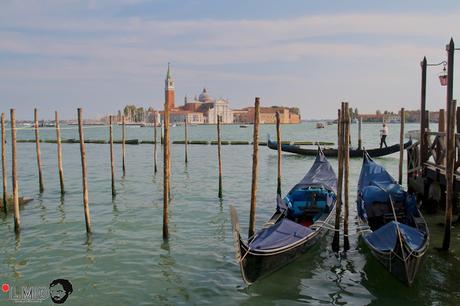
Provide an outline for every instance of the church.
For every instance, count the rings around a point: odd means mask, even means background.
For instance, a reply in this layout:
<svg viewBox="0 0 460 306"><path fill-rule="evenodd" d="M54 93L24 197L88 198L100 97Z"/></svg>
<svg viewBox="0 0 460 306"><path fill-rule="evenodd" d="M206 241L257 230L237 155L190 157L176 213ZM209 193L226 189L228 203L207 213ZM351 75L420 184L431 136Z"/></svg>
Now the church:
<svg viewBox="0 0 460 306"><path fill-rule="evenodd" d="M217 117L220 116L222 120L221 123L228 124L233 123L233 112L229 107L229 102L225 99L213 99L208 93L207 89L205 87L200 95L189 102L186 96L184 100L184 105L176 107L175 104L175 96L174 85L169 64L168 67L165 83L165 95L166 103L170 106L171 123L183 123L186 119L188 124L217 124Z"/></svg>

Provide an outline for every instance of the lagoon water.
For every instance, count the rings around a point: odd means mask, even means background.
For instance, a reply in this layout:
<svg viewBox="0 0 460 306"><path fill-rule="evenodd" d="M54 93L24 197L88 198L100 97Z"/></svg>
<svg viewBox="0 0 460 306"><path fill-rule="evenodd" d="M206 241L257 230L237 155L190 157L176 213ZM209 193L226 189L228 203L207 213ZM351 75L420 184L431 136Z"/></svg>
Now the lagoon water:
<svg viewBox="0 0 460 306"><path fill-rule="evenodd" d="M250 196L252 145L222 146L224 198L221 202L217 196L217 147L213 145L189 145L189 164L184 166L184 145L172 145L172 199L170 207L170 240L165 244L162 239L162 151L158 153L159 173L153 174L153 145L126 145L127 175L122 178L120 145L116 145L116 198L111 197L109 145L86 144L89 182L89 201L93 230L90 239L85 235L79 144L62 144L66 193L60 197L55 144L41 143L45 191L39 194L34 143L18 143L19 190L22 196L34 197L34 201L21 209L22 230L19 236L14 235L13 215L0 213L0 282L16 286L48 286L53 279L62 278L70 280L74 291L64 305L301 305L305 304L374 305L460 305L460 232L457 226L453 233L451 254L440 253L434 248L441 245L443 228L435 224L443 217L428 216L432 238L427 258L413 286L409 288L395 280L358 242L355 223L356 213L354 202L361 159L351 159L350 196L350 238L352 249L344 256L338 256L331 251L331 232L319 245L290 265L249 287L245 286L234 258L229 209L233 204L238 210L243 236L247 233ZM256 219L258 228L274 212L276 189L276 152L265 147L259 147L259 175ZM282 137L289 140L336 141L336 125L317 130L314 123L282 126ZM312 164L314 158L284 153L282 157L283 168L282 189L283 193L300 180ZM222 128L222 140L252 140L252 126L245 129L233 124ZM215 126L189 126L189 140L215 140ZM363 124L363 145L370 148L378 146L378 124ZM153 128L127 128L127 139L152 139ZM398 174L398 154L376 159L396 178ZM108 127L89 127L84 129L86 139L108 139ZM388 145L399 142L399 124L391 124ZM77 127L68 127L62 131L62 139L78 138ZM33 139L33 130L18 130L18 139ZM261 129L261 141L267 133L275 134L274 125L263 125ZM183 139L183 127L173 127L172 140ZM55 139L53 128L41 130L41 138ZM0 292L0 305L14 304L5 293ZM357 124L352 126L352 142L357 143ZM121 129L116 127L115 138L121 138ZM418 125L407 124L407 129L417 129ZM335 169L338 160L330 159ZM52 305L48 298L42 305Z"/></svg>

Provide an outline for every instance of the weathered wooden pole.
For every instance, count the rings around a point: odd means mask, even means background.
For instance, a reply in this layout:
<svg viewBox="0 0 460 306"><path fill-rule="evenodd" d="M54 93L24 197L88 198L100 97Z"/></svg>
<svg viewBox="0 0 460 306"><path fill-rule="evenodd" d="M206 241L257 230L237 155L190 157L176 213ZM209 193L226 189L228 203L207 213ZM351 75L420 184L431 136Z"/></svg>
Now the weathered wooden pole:
<svg viewBox="0 0 460 306"><path fill-rule="evenodd" d="M217 133L218 159L219 182L218 191L218 197L221 198L223 197L222 192L223 187L222 186L222 169L221 150L221 137L220 128L221 116L218 115L217 118Z"/></svg>
<svg viewBox="0 0 460 306"><path fill-rule="evenodd" d="M401 107L400 118L400 147L399 166L399 177L398 182L401 186L402 184L403 170L404 148L404 135L405 115L405 109Z"/></svg>
<svg viewBox="0 0 460 306"><path fill-rule="evenodd" d="M255 229L255 224L256 202L257 185L258 151L258 138L259 128L260 106L260 98L256 96L255 101L254 115L253 142L253 157L252 174L251 197L251 204L250 211L249 226L248 237L250 238L254 235Z"/></svg>
<svg viewBox="0 0 460 306"><path fill-rule="evenodd" d="M115 181L114 157L113 142L113 125L112 127L113 121L113 117L111 114L109 117L109 135L110 151L111 171L111 184L112 196L116 196Z"/></svg>
<svg viewBox="0 0 460 306"><path fill-rule="evenodd" d="M17 156L16 147L16 136L15 109L10 109L11 129L11 134L12 156L12 184L13 194L14 216L14 224L15 232L18 233L20 232L20 222L19 199L19 195L17 175L17 163L16 154Z"/></svg>
<svg viewBox="0 0 460 306"><path fill-rule="evenodd" d="M340 232L340 220L342 200L342 189L343 167L343 148L342 150L343 142L343 109L344 107L342 102L341 110L338 110L338 179L337 194L336 203L335 228L333 240L332 245L332 249L334 252L338 252L340 248L339 244L340 238L339 236Z"/></svg>
<svg viewBox="0 0 460 306"><path fill-rule="evenodd" d="M5 119L5 115L3 112L1 115L1 122L2 144L2 167L3 189L3 206L4 212L6 215L7 211L7 200L8 196L7 191L7 174L6 153L6 136Z"/></svg>
<svg viewBox="0 0 460 306"><path fill-rule="evenodd" d="M160 125L161 140L160 141L162 146L164 143L164 136L165 138L164 131L164 127L165 125L164 120L163 120Z"/></svg>
<svg viewBox="0 0 460 306"><path fill-rule="evenodd" d="M187 120L187 116L184 120L184 136L185 140L184 144L185 148L184 147L185 153L185 162L187 165L188 161L188 137Z"/></svg>
<svg viewBox="0 0 460 306"><path fill-rule="evenodd" d="M361 150L362 148L362 118L363 117L359 116L358 127L358 149Z"/></svg>
<svg viewBox="0 0 460 306"><path fill-rule="evenodd" d="M277 187L277 194L281 196L281 148L281 141L280 122L280 114L277 110L275 117L276 115L276 121L277 141L277 149L278 165L277 163L278 168Z"/></svg>
<svg viewBox="0 0 460 306"><path fill-rule="evenodd" d="M41 162L40 142L39 137L39 127L38 116L38 112L37 108L34 108L34 119L35 135L36 149L37 161L39 180L39 190L41 194L44 190L44 184L42 175Z"/></svg>
<svg viewBox="0 0 460 306"><path fill-rule="evenodd" d="M122 168L123 176L127 175L126 174L125 154L125 117L123 114L122 119Z"/></svg>
<svg viewBox="0 0 460 306"><path fill-rule="evenodd" d="M459 136L460 134L460 107L457 106L456 113L456 132ZM455 159L458 161L460 161L460 147L456 147L457 158ZM456 139L455 137L455 141L456 143ZM454 170L455 172L455 169Z"/></svg>
<svg viewBox="0 0 460 306"><path fill-rule="evenodd" d="M349 166L349 158L350 136L350 114L349 109L347 101L344 106L344 132L343 153L344 177L344 245L343 247L345 251L349 250L350 248L348 234L349 205L349 175L350 171Z"/></svg>
<svg viewBox="0 0 460 306"><path fill-rule="evenodd" d="M164 151L163 149L164 157L163 159L164 163L163 169L164 173L163 177L164 179L163 202L163 239L166 240L169 238L168 221L168 211L170 191L170 142L169 127L170 115L169 104L166 99L164 106L164 118L163 122L164 128Z"/></svg>
<svg viewBox="0 0 460 306"><path fill-rule="evenodd" d="M154 115L154 157L153 155L154 161L154 173L157 173L157 112L155 112Z"/></svg>
<svg viewBox="0 0 460 306"><path fill-rule="evenodd" d="M89 207L88 200L88 188L87 175L86 156L83 127L82 110L81 108L78 108L78 120L79 134L80 146L81 158L82 174L83 196L84 211L85 217L86 231L88 234L91 233L91 224Z"/></svg>
<svg viewBox="0 0 460 306"><path fill-rule="evenodd" d="M419 141L420 145L420 163L422 164L428 160L428 148L427 139L425 134L429 127L429 123L427 123L426 112L426 85L427 65L427 61L425 56L420 64L421 66L421 95L420 128L420 137Z"/></svg>
<svg viewBox="0 0 460 306"><path fill-rule="evenodd" d="M440 109L439 112L438 130L438 132L445 132L446 130L445 115L445 111L444 109Z"/></svg>
<svg viewBox="0 0 460 306"><path fill-rule="evenodd" d="M455 200L454 179L455 147L455 118L456 102L453 98L453 79L454 75L453 72L455 45L452 38L447 48L448 57L447 62L447 107L447 122L446 145L447 149L446 164L446 198L445 221L444 235L442 249L447 251L450 247L452 220L452 212L453 204Z"/></svg>
<svg viewBox="0 0 460 306"><path fill-rule="evenodd" d="M60 188L61 194L65 194L64 181L63 169L62 160L62 149L61 145L60 126L60 122L59 115L57 111L55 111L55 120L56 134L57 152L58 166L58 170L60 182Z"/></svg>

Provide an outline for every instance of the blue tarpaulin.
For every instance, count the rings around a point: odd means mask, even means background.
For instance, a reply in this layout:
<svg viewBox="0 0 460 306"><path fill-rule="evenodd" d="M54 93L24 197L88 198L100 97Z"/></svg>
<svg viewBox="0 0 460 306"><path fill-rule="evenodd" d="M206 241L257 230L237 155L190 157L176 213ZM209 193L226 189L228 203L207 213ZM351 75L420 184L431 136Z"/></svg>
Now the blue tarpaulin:
<svg viewBox="0 0 460 306"><path fill-rule="evenodd" d="M403 238L407 243L410 248L415 251L419 250L424 244L425 240L425 234L419 230L399 222L391 221L378 229L371 234L367 235L365 238L373 247L382 251L389 251L393 250L398 242L397 227L397 223L399 226L400 232Z"/></svg>
<svg viewBox="0 0 460 306"><path fill-rule="evenodd" d="M264 250L277 248L292 244L301 239L307 236L314 231L309 228L294 222L286 218L284 218L277 223L269 228L263 229L259 232L255 238L249 245L250 249L257 250L264 249Z"/></svg>
<svg viewBox="0 0 460 306"><path fill-rule="evenodd" d="M310 169L302 180L298 185L322 186L331 190L335 193L337 192L337 177L335 173L327 159L322 151L319 149L314 163ZM297 185L296 186L292 189L296 189Z"/></svg>

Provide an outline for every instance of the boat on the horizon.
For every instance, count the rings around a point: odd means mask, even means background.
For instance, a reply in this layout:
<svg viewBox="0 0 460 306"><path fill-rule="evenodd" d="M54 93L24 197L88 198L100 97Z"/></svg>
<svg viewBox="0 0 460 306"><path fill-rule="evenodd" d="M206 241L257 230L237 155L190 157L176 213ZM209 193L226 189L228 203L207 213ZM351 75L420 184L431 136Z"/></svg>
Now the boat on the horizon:
<svg viewBox="0 0 460 306"><path fill-rule="evenodd" d="M316 128L325 128L326 124L325 126L324 122L317 122L316 124Z"/></svg>
<svg viewBox="0 0 460 306"><path fill-rule="evenodd" d="M427 224L417 206L416 194L408 194L383 167L374 162L368 154L364 153L363 163L358 183L357 207L358 211L358 232L367 247L378 261L384 265L386 269L398 279L409 286L413 283L417 273L426 254L429 243L429 234Z"/></svg>
<svg viewBox="0 0 460 306"><path fill-rule="evenodd" d="M276 210L272 217L264 224L262 228L246 241L241 238L239 223L236 210L233 206L230 206L231 211L232 227L236 258L239 265L243 279L246 284L250 284L288 264L307 251L320 240L332 225L331 223L335 212L337 185L337 178L330 164L320 148L318 148L315 162L302 180L292 188L284 198L278 195Z"/></svg>
<svg viewBox="0 0 460 306"><path fill-rule="evenodd" d="M241 125L238 127L242 128L246 128L249 126L245 124Z"/></svg>
<svg viewBox="0 0 460 306"><path fill-rule="evenodd" d="M377 148L366 150L364 148L360 148L350 149L350 157L362 157L365 151L369 154L370 157L379 157L395 153L400 151L400 144L396 144L391 146L381 148ZM316 149L303 148L298 145L285 144L281 144L281 151L286 152L309 156L316 156ZM338 157L338 150L335 148L323 148L324 155L330 157ZM277 150L277 145L276 141L272 141L268 135L267 145L270 149ZM404 150L408 147L413 143L411 139L404 144Z"/></svg>

